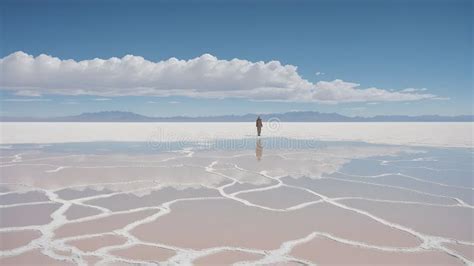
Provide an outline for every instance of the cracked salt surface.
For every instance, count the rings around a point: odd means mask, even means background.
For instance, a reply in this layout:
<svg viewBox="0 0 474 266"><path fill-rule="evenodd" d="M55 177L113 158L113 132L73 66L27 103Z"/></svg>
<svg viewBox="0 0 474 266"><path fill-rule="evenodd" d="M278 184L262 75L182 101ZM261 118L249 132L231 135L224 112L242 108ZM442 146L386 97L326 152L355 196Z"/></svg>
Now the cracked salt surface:
<svg viewBox="0 0 474 266"><path fill-rule="evenodd" d="M0 196L0 265L36 264L59 265L162 264L166 265L217 264L257 265L264 264L392 264L414 264L473 265L474 239L472 228L474 216L472 174L472 149L396 146L341 142L322 142L315 146L292 149L266 148L263 138L263 154L255 155L255 147L244 146L239 149L204 149L197 143L175 150L154 150L140 143L121 143L117 149L114 143L90 144L54 144L47 146L13 144L2 150ZM127 144L144 150L129 152Z"/></svg>

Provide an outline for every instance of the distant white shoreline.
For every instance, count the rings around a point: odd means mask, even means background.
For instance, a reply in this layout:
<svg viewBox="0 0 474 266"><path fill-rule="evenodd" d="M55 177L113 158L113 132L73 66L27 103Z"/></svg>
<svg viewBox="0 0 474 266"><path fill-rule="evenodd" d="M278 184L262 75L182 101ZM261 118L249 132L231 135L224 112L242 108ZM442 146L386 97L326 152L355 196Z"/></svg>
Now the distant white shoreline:
<svg viewBox="0 0 474 266"><path fill-rule="evenodd" d="M248 122L110 122L0 122L0 144L15 144L36 143L40 144L57 143L109 141L127 142L140 141L170 142L175 141L201 141L217 139L229 139L256 138L256 131L254 123ZM473 122L276 122L264 124L263 137L283 137L297 139L306 139L328 141L357 141L370 143L400 145L446 147L473 147Z"/></svg>

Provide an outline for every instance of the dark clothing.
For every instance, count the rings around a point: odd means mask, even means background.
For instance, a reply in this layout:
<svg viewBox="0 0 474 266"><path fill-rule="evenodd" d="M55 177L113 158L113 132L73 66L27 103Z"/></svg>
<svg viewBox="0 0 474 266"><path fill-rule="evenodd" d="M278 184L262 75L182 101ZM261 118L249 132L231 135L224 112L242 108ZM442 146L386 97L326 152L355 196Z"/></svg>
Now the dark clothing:
<svg viewBox="0 0 474 266"><path fill-rule="evenodd" d="M256 124L258 136L260 136L261 132L261 129L263 126L262 120L259 118L256 120Z"/></svg>

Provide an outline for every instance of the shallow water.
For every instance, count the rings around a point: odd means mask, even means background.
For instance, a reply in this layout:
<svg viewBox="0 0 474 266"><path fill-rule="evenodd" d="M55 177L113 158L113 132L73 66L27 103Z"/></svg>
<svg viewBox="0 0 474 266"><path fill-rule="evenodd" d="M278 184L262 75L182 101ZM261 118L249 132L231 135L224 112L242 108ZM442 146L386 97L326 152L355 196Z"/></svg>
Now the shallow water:
<svg viewBox="0 0 474 266"><path fill-rule="evenodd" d="M472 148L449 148L278 138L247 139L239 140L195 141L160 144L145 142L111 142L40 144L12 144L1 150L0 219L0 234L1 242L0 264L10 265L43 263L60 265L88 263L109 264L143 263L248 264L353 264L433 264L454 265L472 263L474 243L472 226L474 217L473 154Z"/></svg>

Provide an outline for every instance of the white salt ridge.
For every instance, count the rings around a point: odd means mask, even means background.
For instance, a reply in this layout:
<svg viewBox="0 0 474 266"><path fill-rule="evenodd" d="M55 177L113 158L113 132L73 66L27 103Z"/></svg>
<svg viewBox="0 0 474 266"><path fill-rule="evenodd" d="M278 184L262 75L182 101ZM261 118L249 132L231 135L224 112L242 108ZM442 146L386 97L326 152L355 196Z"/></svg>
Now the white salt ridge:
<svg viewBox="0 0 474 266"><path fill-rule="evenodd" d="M357 183L370 185L382 187L392 188L413 192L418 193L418 194L430 196L443 198L450 199L457 202L459 204L453 206L469 208L474 208L474 206L471 205L466 203L462 200L458 198L454 197L435 194L420 191L399 186L381 184L368 182L353 180L349 180L340 178L332 177L323 177L327 179L332 179L340 181L347 182Z"/></svg>

